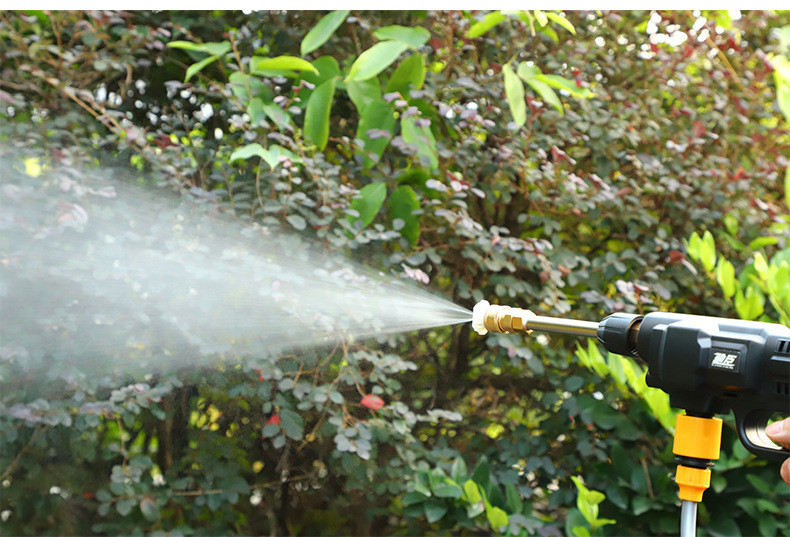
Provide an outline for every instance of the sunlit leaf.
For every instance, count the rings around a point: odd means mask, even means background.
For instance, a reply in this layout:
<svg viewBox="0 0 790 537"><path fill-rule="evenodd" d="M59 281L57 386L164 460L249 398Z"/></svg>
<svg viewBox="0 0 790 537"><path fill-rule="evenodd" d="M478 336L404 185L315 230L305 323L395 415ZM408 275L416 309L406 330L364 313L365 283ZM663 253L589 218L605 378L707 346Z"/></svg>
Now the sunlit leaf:
<svg viewBox="0 0 790 537"><path fill-rule="evenodd" d="M319 21L306 35L302 41L300 49L301 56L304 56L321 47L332 35L343 22L349 14L349 10L338 10L331 12L323 17Z"/></svg>
<svg viewBox="0 0 790 537"><path fill-rule="evenodd" d="M290 115L278 105L273 103L267 103L262 105L262 111L282 129L290 131L293 130Z"/></svg>
<svg viewBox="0 0 790 537"><path fill-rule="evenodd" d="M541 73L536 67L521 63L518 68L518 75L523 80L548 104L554 107L559 113L564 115L564 110L561 102L556 94L550 86L538 78L540 75L535 73Z"/></svg>
<svg viewBox="0 0 790 537"><path fill-rule="evenodd" d="M418 155L423 163L432 169L438 168L438 157L435 140L429 127L421 126L417 125L414 117L401 116L401 134L405 142L416 146Z"/></svg>
<svg viewBox="0 0 790 537"><path fill-rule="evenodd" d="M468 37L473 38L478 37L484 34L494 27L502 22L506 19L505 15L498 11L494 11L486 15L484 19L471 25L468 33Z"/></svg>
<svg viewBox="0 0 790 537"><path fill-rule="evenodd" d="M398 56L408 48L408 44L397 41L385 41L375 45L361 54L352 65L346 80L349 81L361 81L374 77L384 70L396 60Z"/></svg>
<svg viewBox="0 0 790 537"><path fill-rule="evenodd" d="M578 87L575 81L567 79L558 75L545 75L541 74L534 78L545 83L554 88L568 91L573 97L580 98L591 98L596 95L587 88L581 87L583 88Z"/></svg>
<svg viewBox="0 0 790 537"><path fill-rule="evenodd" d="M359 81L354 80L346 82L346 89L349 96L357 109L358 113L361 115L369 104L374 101L380 100L382 95L378 78L374 77Z"/></svg>
<svg viewBox="0 0 790 537"><path fill-rule="evenodd" d="M391 40L400 42L406 44L412 48L418 48L427 42L430 37L430 32L426 29L422 27L409 27L394 25L377 29L373 34L378 40L382 41Z"/></svg>
<svg viewBox="0 0 790 537"><path fill-rule="evenodd" d="M397 188L392 194L389 201L390 215L391 220L400 219L404 222L404 226L400 231L401 235L407 239L412 245L416 245L420 234L420 216L413 213L420 209L420 203L418 198L411 186L404 185Z"/></svg>
<svg viewBox="0 0 790 537"><path fill-rule="evenodd" d="M197 43L186 41L170 41L166 47L197 52L202 52L214 56L220 56L225 54L231 50L231 45L228 41L209 43Z"/></svg>
<svg viewBox="0 0 790 537"><path fill-rule="evenodd" d="M194 64L190 65L187 69L185 77L185 82L187 82L195 75L201 71L207 66L215 61L219 59L219 56L210 56Z"/></svg>
<svg viewBox="0 0 790 537"><path fill-rule="evenodd" d="M252 72L256 72L272 70L301 71L306 71L318 74L318 70L309 62L301 58L290 56L279 56L272 58L253 57L250 64Z"/></svg>
<svg viewBox="0 0 790 537"><path fill-rule="evenodd" d="M576 35L576 31L572 24L563 16L559 14L552 12L546 12L546 16L551 20L565 29L571 33L571 34Z"/></svg>
<svg viewBox="0 0 790 537"><path fill-rule="evenodd" d="M396 122L393 106L379 98L368 105L364 110L358 124L356 137L364 142L364 147L357 152L363 156L365 168L371 168L376 164L393 136ZM389 136L370 137L369 132L373 130L389 132Z"/></svg>
<svg viewBox="0 0 790 537"><path fill-rule="evenodd" d="M409 89L421 89L424 83L426 72L424 54L412 54L402 61L392 74L386 86L385 93L398 92L407 97Z"/></svg>
<svg viewBox="0 0 790 537"><path fill-rule="evenodd" d="M327 144L329 136L329 124L331 108L335 90L335 79L330 79L316 88L308 101L305 116L304 130L307 139L311 141L319 150L323 150Z"/></svg>
<svg viewBox="0 0 790 537"><path fill-rule="evenodd" d="M522 81L518 77L509 64L505 64L502 69L504 77L505 90L506 96L513 119L513 121L519 125L524 125L526 121L526 112L525 93Z"/></svg>
<svg viewBox="0 0 790 537"><path fill-rule="evenodd" d="M357 212L360 217L349 217L350 221L360 220L364 228L372 222L382 205L386 197L386 184L382 182L378 182L369 184L362 188L357 196L351 202L349 208Z"/></svg>

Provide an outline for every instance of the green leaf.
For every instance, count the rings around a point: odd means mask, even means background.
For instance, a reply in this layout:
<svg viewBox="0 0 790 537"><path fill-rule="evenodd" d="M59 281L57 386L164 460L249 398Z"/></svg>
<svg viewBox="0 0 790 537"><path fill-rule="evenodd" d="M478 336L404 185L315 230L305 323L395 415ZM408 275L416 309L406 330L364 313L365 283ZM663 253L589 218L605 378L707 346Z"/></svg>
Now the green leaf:
<svg viewBox="0 0 790 537"><path fill-rule="evenodd" d="M284 408L280 412L281 424L284 431L287 436L297 441L302 439L303 437L304 422L302 417L296 412L290 409Z"/></svg>
<svg viewBox="0 0 790 537"><path fill-rule="evenodd" d="M568 91L573 97L589 99L596 95L587 88L579 88L576 83L576 82L557 75L545 75L541 74L534 78L545 83L554 88Z"/></svg>
<svg viewBox="0 0 790 537"><path fill-rule="evenodd" d="M337 60L330 56L322 56L310 62L316 69L318 73L306 72L301 77L306 81L318 86L330 79L340 77L341 73ZM310 90L302 88L300 95L304 97Z"/></svg>
<svg viewBox="0 0 790 537"><path fill-rule="evenodd" d="M252 143L244 146L234 151L231 155L229 161L231 163L237 160L245 160L256 156L262 158L273 170L280 162L282 157L286 158L294 163L302 162L299 157L289 150L277 145L273 145L268 149L264 149L259 143Z"/></svg>
<svg viewBox="0 0 790 537"><path fill-rule="evenodd" d="M360 217L349 217L349 220L353 221L358 219L363 223L363 228L367 226L372 222L382 205L386 197L386 185L383 181L366 185L360 191L359 195L351 201L349 208L358 212Z"/></svg>
<svg viewBox="0 0 790 537"><path fill-rule="evenodd" d="M464 484L463 488L466 500L470 503L473 504L480 502L482 502L482 496L478 484L471 480L467 480Z"/></svg>
<svg viewBox="0 0 790 537"><path fill-rule="evenodd" d="M356 137L364 142L364 147L357 150L357 154L362 154L365 168L371 168L377 164L379 159L392 138L396 121L394 107L379 98L368 105L362 114L357 129ZM372 139L367 133L373 129L386 131L390 133L390 137L383 136Z"/></svg>
<svg viewBox="0 0 790 537"><path fill-rule="evenodd" d="M427 497L431 497L432 493L430 489L430 479L428 473L424 470L420 470L417 474L414 483L415 491Z"/></svg>
<svg viewBox="0 0 790 537"><path fill-rule="evenodd" d="M526 63L519 64L517 72L520 78L526 82L546 103L552 105L560 114L564 115L564 110L560 101L556 94L547 83L539 79L542 75L537 67L527 65Z"/></svg>
<svg viewBox="0 0 790 537"><path fill-rule="evenodd" d="M225 54L231 50L231 46L229 42L225 41L221 42L205 43L195 43L187 41L170 41L166 47L204 53L214 56L220 56Z"/></svg>
<svg viewBox="0 0 790 537"><path fill-rule="evenodd" d="M760 277L765 281L768 277L769 270L767 261L761 252L756 252L754 255L754 266L755 270Z"/></svg>
<svg viewBox="0 0 790 537"><path fill-rule="evenodd" d="M533 11L535 18L541 26L546 26L548 23L548 18L545 13L541 10L533 10Z"/></svg>
<svg viewBox="0 0 790 537"><path fill-rule="evenodd" d="M243 105L249 101L251 97L259 97L265 102L271 101L273 97L270 89L266 87L259 77L248 75L238 72L232 72L229 77L229 86L233 93L240 102Z"/></svg>
<svg viewBox="0 0 790 537"><path fill-rule="evenodd" d="M778 243L778 239L775 237L758 237L750 242L748 246L750 249L754 250L765 247L765 246L774 245Z"/></svg>
<svg viewBox="0 0 790 537"><path fill-rule="evenodd" d="M397 41L385 41L377 44L362 53L351 66L346 81L357 81L366 80L377 75L388 67L396 60L398 56L408 48L408 44Z"/></svg>
<svg viewBox="0 0 790 537"><path fill-rule="evenodd" d="M424 505L425 514L428 522L431 523L437 522L439 520L447 513L448 508L446 504L442 502L432 499L425 502Z"/></svg>
<svg viewBox="0 0 790 537"><path fill-rule="evenodd" d="M160 512L159 507L156 501L149 497L144 497L140 503L140 509L143 516L147 521L152 522L156 522L160 517Z"/></svg>
<svg viewBox="0 0 790 537"><path fill-rule="evenodd" d="M619 422L625 419L620 413L607 404L601 401L597 401L589 410L590 416L597 427L605 430L609 430L615 428Z"/></svg>
<svg viewBox="0 0 790 537"><path fill-rule="evenodd" d="M722 257L719 261L717 268L716 275L717 280L725 296L728 298L732 297L736 291L736 284L734 267L732 263Z"/></svg>
<svg viewBox="0 0 790 537"><path fill-rule="evenodd" d="M201 71L207 66L219 59L219 56L210 56L194 64L190 65L187 69L185 77L185 82L187 82L195 75Z"/></svg>
<svg viewBox="0 0 790 537"><path fill-rule="evenodd" d="M121 516L126 516L131 513L132 510L137 502L135 497L130 497L119 499L116 505L116 509Z"/></svg>
<svg viewBox="0 0 790 537"><path fill-rule="evenodd" d="M346 84L346 89L349 96L361 116L367 107L371 102L381 100L382 95L378 78L374 77L361 81L348 81Z"/></svg>
<svg viewBox="0 0 790 537"><path fill-rule="evenodd" d="M486 515L488 520L492 527L496 529L500 529L508 525L508 517L504 510L500 508L493 506L486 506Z"/></svg>
<svg viewBox="0 0 790 537"><path fill-rule="evenodd" d="M258 127L260 122L266 117L266 113L264 111L264 107L262 99L258 98L253 98L249 103L247 107L247 113L250 117L250 122L253 127Z"/></svg>
<svg viewBox="0 0 790 537"><path fill-rule="evenodd" d="M296 230L301 231L306 228L306 221L302 216L293 214L286 217L286 219Z"/></svg>
<svg viewBox="0 0 790 537"><path fill-rule="evenodd" d="M250 68L252 73L263 71L277 70L292 71L305 71L318 74L318 70L309 62L301 58L290 56L280 56L272 58L253 57L251 61Z"/></svg>
<svg viewBox="0 0 790 537"><path fill-rule="evenodd" d="M387 93L398 92L407 97L410 88L417 89L421 89L424 83L426 72L424 55L419 53L411 55L401 62L393 73L388 82L385 91Z"/></svg>
<svg viewBox="0 0 790 537"><path fill-rule="evenodd" d="M237 160L245 160L255 156L263 157L266 151L259 143L252 143L235 150L231 155L229 161L231 163Z"/></svg>
<svg viewBox="0 0 790 537"><path fill-rule="evenodd" d="M290 116L287 111L283 110L279 105L272 103L267 103L262 105L262 111L283 130L292 131L293 129Z"/></svg>
<svg viewBox="0 0 790 537"><path fill-rule="evenodd" d="M687 252L692 259L699 260L700 258L702 247L702 241L700 237L696 232L692 232L692 233L688 241Z"/></svg>
<svg viewBox="0 0 790 537"><path fill-rule="evenodd" d="M304 56L314 51L322 46L326 42L345 20L349 13L349 10L337 10L331 12L320 19L318 23L308 32L302 41L300 49L301 56Z"/></svg>
<svg viewBox="0 0 790 537"><path fill-rule="evenodd" d="M440 482L432 483L432 490L435 496L441 498L459 498L463 496L463 492L459 485L453 481L445 477L443 477Z"/></svg>
<svg viewBox="0 0 790 537"><path fill-rule="evenodd" d="M452 479L459 483L465 481L467 477L468 470L466 465L463 459L459 455L454 461L451 468L451 475Z"/></svg>
<svg viewBox="0 0 790 537"><path fill-rule="evenodd" d="M479 485L484 489L488 485L490 477L490 465L487 458L483 457L476 468L473 473L472 480Z"/></svg>
<svg viewBox="0 0 790 537"><path fill-rule="evenodd" d="M484 34L505 20L506 16L499 11L495 11L486 15L483 20L472 24L468 33L468 37L475 38Z"/></svg>
<svg viewBox="0 0 790 537"><path fill-rule="evenodd" d="M420 209L420 203L412 187L407 185L404 185L397 188L390 197L390 214L391 220L400 219L404 222L404 226L400 231L401 235L408 240L412 246L416 245L420 234L420 216L412 213Z"/></svg>
<svg viewBox="0 0 790 537"><path fill-rule="evenodd" d="M272 170L281 163L283 158L290 160L294 164L302 162L302 159L291 151L273 143L265 153L263 157Z"/></svg>
<svg viewBox="0 0 790 537"><path fill-rule="evenodd" d="M739 290L735 295L734 305L738 314L741 319L750 320L754 320L763 312L764 306L764 297L760 291L754 286L749 286L746 290L745 294Z"/></svg>
<svg viewBox="0 0 790 537"><path fill-rule="evenodd" d="M635 497L632 503L633 511L634 515L638 516L650 510L653 504L653 501L646 497Z"/></svg>
<svg viewBox="0 0 790 537"><path fill-rule="evenodd" d="M426 43L430 36L430 32L426 29L422 27L408 27L396 25L383 27L376 30L373 34L379 41L393 40L407 45L412 48L418 48Z"/></svg>
<svg viewBox="0 0 790 537"><path fill-rule="evenodd" d="M513 484L509 482L505 484L506 498L506 503L508 508L511 513L520 513L523 507L523 503L520 495Z"/></svg>
<svg viewBox="0 0 790 537"><path fill-rule="evenodd" d="M563 16L559 14L551 12L547 12L546 15L548 18L568 31L572 34L576 35L575 29L571 23Z"/></svg>
<svg viewBox="0 0 790 537"><path fill-rule="evenodd" d="M404 140L408 144L414 144L417 148L417 153L420 158L421 163L432 169L438 168L438 157L435 140L429 127L418 127L415 122L415 118L402 116L401 121L401 134Z"/></svg>
<svg viewBox="0 0 790 537"><path fill-rule="evenodd" d="M734 237L736 236L738 231L739 225L737 218L731 213L727 213L723 218L723 222L728 233Z"/></svg>
<svg viewBox="0 0 790 537"><path fill-rule="evenodd" d="M526 109L525 94L523 84L519 78L514 72L512 68L509 64L505 64L502 69L504 77L505 90L506 96L514 122L521 126L525 124L526 120Z"/></svg>
<svg viewBox="0 0 790 537"><path fill-rule="evenodd" d="M700 250L700 261L707 272L711 272L714 268L716 263L716 249L714 240L712 234L706 230L702 238Z"/></svg>
<svg viewBox="0 0 790 537"><path fill-rule="evenodd" d="M327 144L329 136L329 124L331 108L335 90L335 79L330 79L316 88L308 101L305 116L304 129L306 138L316 145L319 151L323 151Z"/></svg>
<svg viewBox="0 0 790 537"><path fill-rule="evenodd" d="M404 505L411 505L419 503L424 502L426 498L426 496L419 492L413 491L415 492L410 492L404 495L401 499L401 503Z"/></svg>

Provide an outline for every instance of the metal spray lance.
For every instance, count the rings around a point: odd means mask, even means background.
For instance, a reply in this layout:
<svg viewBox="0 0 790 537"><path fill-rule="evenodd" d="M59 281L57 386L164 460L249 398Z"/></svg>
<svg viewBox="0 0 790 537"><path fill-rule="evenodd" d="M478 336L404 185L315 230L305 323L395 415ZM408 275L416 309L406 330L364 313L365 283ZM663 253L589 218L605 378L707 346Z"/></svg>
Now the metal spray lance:
<svg viewBox="0 0 790 537"><path fill-rule="evenodd" d="M696 534L696 509L710 483L710 467L719 457L721 440L722 420L714 415L734 412L738 438L751 453L766 459L779 460L790 456L790 451L771 442L765 434L765 427L774 413L787 414L790 410L790 328L779 324L660 312L643 315L615 313L598 322L539 316L528 310L492 304L482 300L473 309L473 328L481 335L491 332L528 334L534 331L595 338L609 352L638 358L647 364L646 384L668 393L671 407L685 410L677 418L673 449L678 465L675 477L682 502L681 521L681 537L690 537Z"/></svg>

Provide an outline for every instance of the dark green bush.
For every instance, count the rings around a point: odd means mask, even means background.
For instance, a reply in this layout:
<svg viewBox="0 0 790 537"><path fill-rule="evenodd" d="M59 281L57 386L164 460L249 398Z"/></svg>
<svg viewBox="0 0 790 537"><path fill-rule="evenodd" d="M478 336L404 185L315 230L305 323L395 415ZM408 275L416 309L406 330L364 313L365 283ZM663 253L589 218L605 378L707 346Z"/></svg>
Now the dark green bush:
<svg viewBox="0 0 790 537"><path fill-rule="evenodd" d="M215 196L241 219L302 231L318 242L390 272L421 269L433 289L470 308L479 299L522 305L540 313L596 319L608 312L665 310L736 316L735 307L686 259L684 239L703 229L722 236L726 218L739 223L722 253L740 268L761 247L770 255L787 247L784 181L790 137L778 109L770 55L780 53L778 28L790 23L787 13L745 12L735 21L725 13L641 12L568 13L364 12L330 15L313 12L224 13L26 12L1 14L4 165L74 169L86 175L106 167L130 167L138 178L154 177ZM326 358L324 349L286 357L255 356L237 369L218 367L164 375L134 398L129 387L67 389L47 401L4 390L0 406L3 533L372 534L590 532L609 535L676 534L680 515L672 473L671 437L641 392L585 367L586 354L564 338L476 337L466 325L392 337L387 346L359 342L306 375L307 395L278 381ZM786 490L776 466L747 455L728 426L713 481L700 511L701 535L769 535L788 532ZM375 414L362 407L351 374L388 404ZM340 403L320 397L340 378ZM4 346L0 371L14 366L14 353ZM777 240L741 247L771 232ZM677 31L688 36L678 45L667 43ZM85 402L99 404L100 414L85 412ZM386 360L393 367L370 370Z"/></svg>

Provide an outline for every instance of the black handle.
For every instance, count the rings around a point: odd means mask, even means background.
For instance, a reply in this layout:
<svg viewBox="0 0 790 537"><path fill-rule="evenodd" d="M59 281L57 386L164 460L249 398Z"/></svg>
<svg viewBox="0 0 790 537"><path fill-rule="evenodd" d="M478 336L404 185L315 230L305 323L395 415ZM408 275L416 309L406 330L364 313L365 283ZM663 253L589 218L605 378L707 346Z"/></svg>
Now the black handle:
<svg viewBox="0 0 790 537"><path fill-rule="evenodd" d="M769 420L775 413L761 409L735 408L735 414L736 428L739 439L748 451L761 458L779 461L790 457L790 450L772 442L764 431Z"/></svg>

